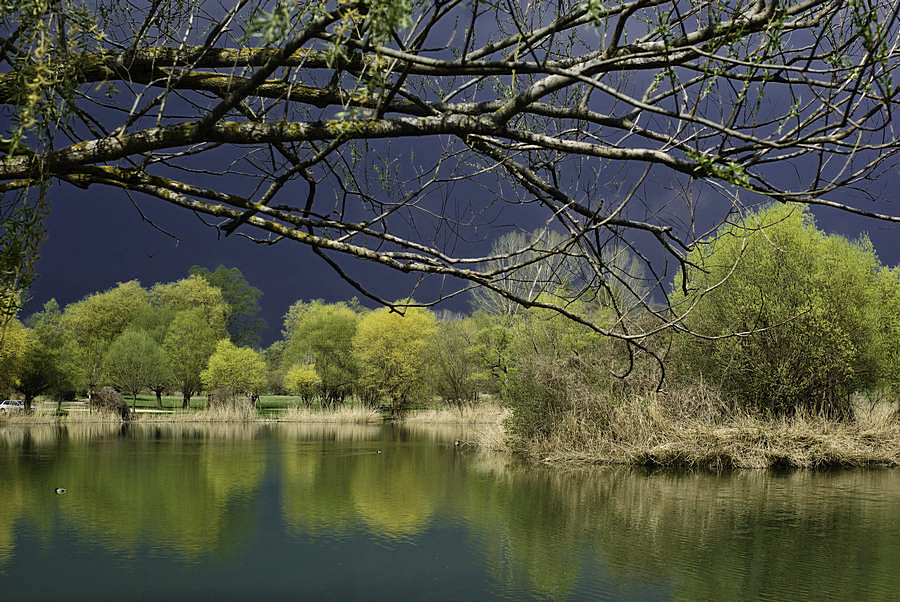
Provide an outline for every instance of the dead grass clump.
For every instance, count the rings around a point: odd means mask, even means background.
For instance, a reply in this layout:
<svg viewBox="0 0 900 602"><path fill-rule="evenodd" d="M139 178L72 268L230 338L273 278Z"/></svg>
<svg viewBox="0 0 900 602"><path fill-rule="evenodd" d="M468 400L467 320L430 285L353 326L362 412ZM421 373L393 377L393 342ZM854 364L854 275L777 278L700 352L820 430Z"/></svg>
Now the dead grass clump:
<svg viewBox="0 0 900 602"><path fill-rule="evenodd" d="M673 420L686 420L710 424L717 424L735 415L736 409L724 399L722 392L716 388L707 386L700 382L681 387L674 387L661 393L656 394L658 402L664 406L666 414Z"/></svg>
<svg viewBox="0 0 900 602"><path fill-rule="evenodd" d="M505 413L495 423L480 423L475 431L471 443L480 449L488 451L497 452L508 451L508 443L503 424Z"/></svg>

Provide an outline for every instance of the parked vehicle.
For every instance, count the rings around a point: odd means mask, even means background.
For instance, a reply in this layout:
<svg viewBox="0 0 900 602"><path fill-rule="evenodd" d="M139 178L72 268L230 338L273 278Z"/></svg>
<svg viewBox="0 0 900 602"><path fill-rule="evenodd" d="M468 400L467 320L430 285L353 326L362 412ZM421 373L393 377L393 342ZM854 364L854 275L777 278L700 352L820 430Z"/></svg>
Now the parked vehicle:
<svg viewBox="0 0 900 602"><path fill-rule="evenodd" d="M2 402L0 402L0 411L6 412L15 411L21 411L25 409L24 402L21 400L5 400Z"/></svg>

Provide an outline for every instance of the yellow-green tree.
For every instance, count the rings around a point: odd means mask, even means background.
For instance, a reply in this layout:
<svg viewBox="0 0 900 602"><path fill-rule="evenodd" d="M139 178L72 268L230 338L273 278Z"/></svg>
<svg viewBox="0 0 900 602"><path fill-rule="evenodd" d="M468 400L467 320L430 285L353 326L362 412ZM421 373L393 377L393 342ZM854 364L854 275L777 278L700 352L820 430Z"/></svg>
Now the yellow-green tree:
<svg viewBox="0 0 900 602"><path fill-rule="evenodd" d="M781 415L801 408L844 418L850 414L850 395L859 390L891 386L896 380L895 367L900 323L894 303L900 294L900 281L896 273L883 269L867 238L855 242L817 230L812 214L800 207L775 205L748 214L741 220L720 230L710 241L691 252L686 276L687 294L679 289L672 299L677 311L685 314L684 325L694 332L716 337L709 341L686 336L680 352L680 371L719 385L743 402Z"/></svg>
<svg viewBox="0 0 900 602"><path fill-rule="evenodd" d="M205 279L199 275L191 275L190 277L170 283L154 285L150 291L150 299L153 304L167 309L174 312L196 309L200 309L208 325L216 334L217 339L226 336L226 327L229 309L220 289L212 285Z"/></svg>
<svg viewBox="0 0 900 602"><path fill-rule="evenodd" d="M0 331L2 335L0 347L0 391L10 392L18 383L18 374L22 363L30 347L26 328L17 320L13 318L0 325Z"/></svg>
<svg viewBox="0 0 900 602"><path fill-rule="evenodd" d="M435 330L436 322L432 312L418 308L408 308L401 314L384 307L367 314L360 320L352 343L353 353L360 370L360 385L367 397L389 401L393 413L397 414L410 402L423 395L425 391L425 364L423 360L431 337Z"/></svg>
<svg viewBox="0 0 900 602"><path fill-rule="evenodd" d="M209 325L201 308L197 308L177 312L164 338L163 345L171 366L175 386L181 391L183 400L182 409L189 409L191 397L200 391L202 384L201 374L208 362L211 355L215 352L217 342L215 330Z"/></svg>
<svg viewBox="0 0 900 602"><path fill-rule="evenodd" d="M117 336L126 330L136 317L146 313L149 308L149 295L137 280L125 282L108 291L91 294L83 299L66 307L62 319L63 328L75 339L82 351L84 376L88 386L93 389L99 382L102 376L102 362L107 350Z"/></svg>
<svg viewBox="0 0 900 602"><path fill-rule="evenodd" d="M321 380L317 374L314 366L306 364L295 364L288 369L284 377L284 387L288 392L299 396L308 407L321 386Z"/></svg>
<svg viewBox="0 0 900 602"><path fill-rule="evenodd" d="M132 395L132 410L134 410L137 395L143 390L153 384L168 381L171 377L171 371L168 359L162 347L147 332L134 328L130 328L117 337L110 346L102 361L105 377L117 390Z"/></svg>
<svg viewBox="0 0 900 602"><path fill-rule="evenodd" d="M62 327L62 314L55 299L51 299L44 305L43 310L30 316L27 321L28 327L26 331L28 343L27 351L18 369L18 390L22 393L26 409L30 409L32 401L39 394L53 394L61 401L63 393L73 391L77 388L81 364L79 360L81 356L78 346Z"/></svg>
<svg viewBox="0 0 900 602"><path fill-rule="evenodd" d="M266 364L258 353L248 347L238 347L225 338L218 342L215 351L209 359L208 367L201 372L201 380L208 390L223 388L228 388L235 394L246 394L258 392L266 383Z"/></svg>
<svg viewBox="0 0 900 602"><path fill-rule="evenodd" d="M297 363L313 363L321 385L323 402L330 404L339 403L348 395L355 380L357 369L352 351L352 343L361 314L352 306L342 303L327 304L318 300L307 304L299 301L290 308L285 318L286 345L282 362L288 368Z"/></svg>

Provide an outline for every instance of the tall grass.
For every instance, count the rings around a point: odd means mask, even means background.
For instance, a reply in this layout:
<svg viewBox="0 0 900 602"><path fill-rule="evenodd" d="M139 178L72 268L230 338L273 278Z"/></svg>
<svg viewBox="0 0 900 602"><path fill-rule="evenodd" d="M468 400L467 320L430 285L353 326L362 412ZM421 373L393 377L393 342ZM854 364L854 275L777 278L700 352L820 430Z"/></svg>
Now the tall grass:
<svg viewBox="0 0 900 602"><path fill-rule="evenodd" d="M404 423L438 423L461 424L499 424L509 412L495 402L485 402L474 405L466 405L460 409L447 407L431 408L409 411L403 418Z"/></svg>
<svg viewBox="0 0 900 602"><path fill-rule="evenodd" d="M56 415L55 406L51 408L47 406L42 405L38 406L34 406L31 412L27 413L23 411L5 412L0 412L0 424L21 424L48 423L56 421L57 417Z"/></svg>
<svg viewBox="0 0 900 602"><path fill-rule="evenodd" d="M265 419L258 414L256 409L245 403L223 405L201 410L175 410L171 412L137 413L133 416L133 420L139 423L201 422L250 422Z"/></svg>
<svg viewBox="0 0 900 602"><path fill-rule="evenodd" d="M640 465L670 467L703 467L715 469L780 467L807 468L878 466L900 466L900 428L891 405L854 404L854 420L839 421L801 412L789 417L770 418L730 407L715 390L702 387L663 392L615 396L603 400L602 420L597 419L599 399L591 399L580 405L573 405L548 436L518 442L522 452L541 461Z"/></svg>
<svg viewBox="0 0 900 602"><path fill-rule="evenodd" d="M358 406L340 406L334 409L308 408L304 407L298 408L289 408L278 414L277 421L282 422L314 422L337 423L341 422L362 424L377 423L383 422L381 415L377 410L360 405Z"/></svg>
<svg viewBox="0 0 900 602"><path fill-rule="evenodd" d="M383 417L378 410L362 405L343 405L333 409L297 407L254 408L245 403L236 403L211 408L183 410L179 408L161 411L142 409L132 415L132 422L139 423L243 422L294 422L371 424L383 422ZM0 424L10 423L25 424L107 422L118 423L122 421L119 414L85 406L68 408L58 415L55 404L41 404L31 413L18 413L0 414ZM405 421L412 423L481 424L499 424L505 411L495 404L487 403L473 408L465 408L462 412L451 408L414 410L406 414Z"/></svg>

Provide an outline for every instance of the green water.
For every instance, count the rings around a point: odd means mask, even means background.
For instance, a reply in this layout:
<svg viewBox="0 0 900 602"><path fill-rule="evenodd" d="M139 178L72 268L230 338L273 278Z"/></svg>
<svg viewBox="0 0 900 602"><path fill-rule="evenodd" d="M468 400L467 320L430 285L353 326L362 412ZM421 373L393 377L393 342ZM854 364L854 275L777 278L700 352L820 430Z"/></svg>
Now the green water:
<svg viewBox="0 0 900 602"><path fill-rule="evenodd" d="M406 600L563 599L580 600L756 600L892 600L900 588L900 472L894 470L778 473L752 471L718 475L658 473L606 468L567 470L531 466L452 443L472 434L450 427L413 429L349 425L269 425L120 427L95 424L67 428L0 426L0 598L7 600L202 600L213 599Z"/></svg>

